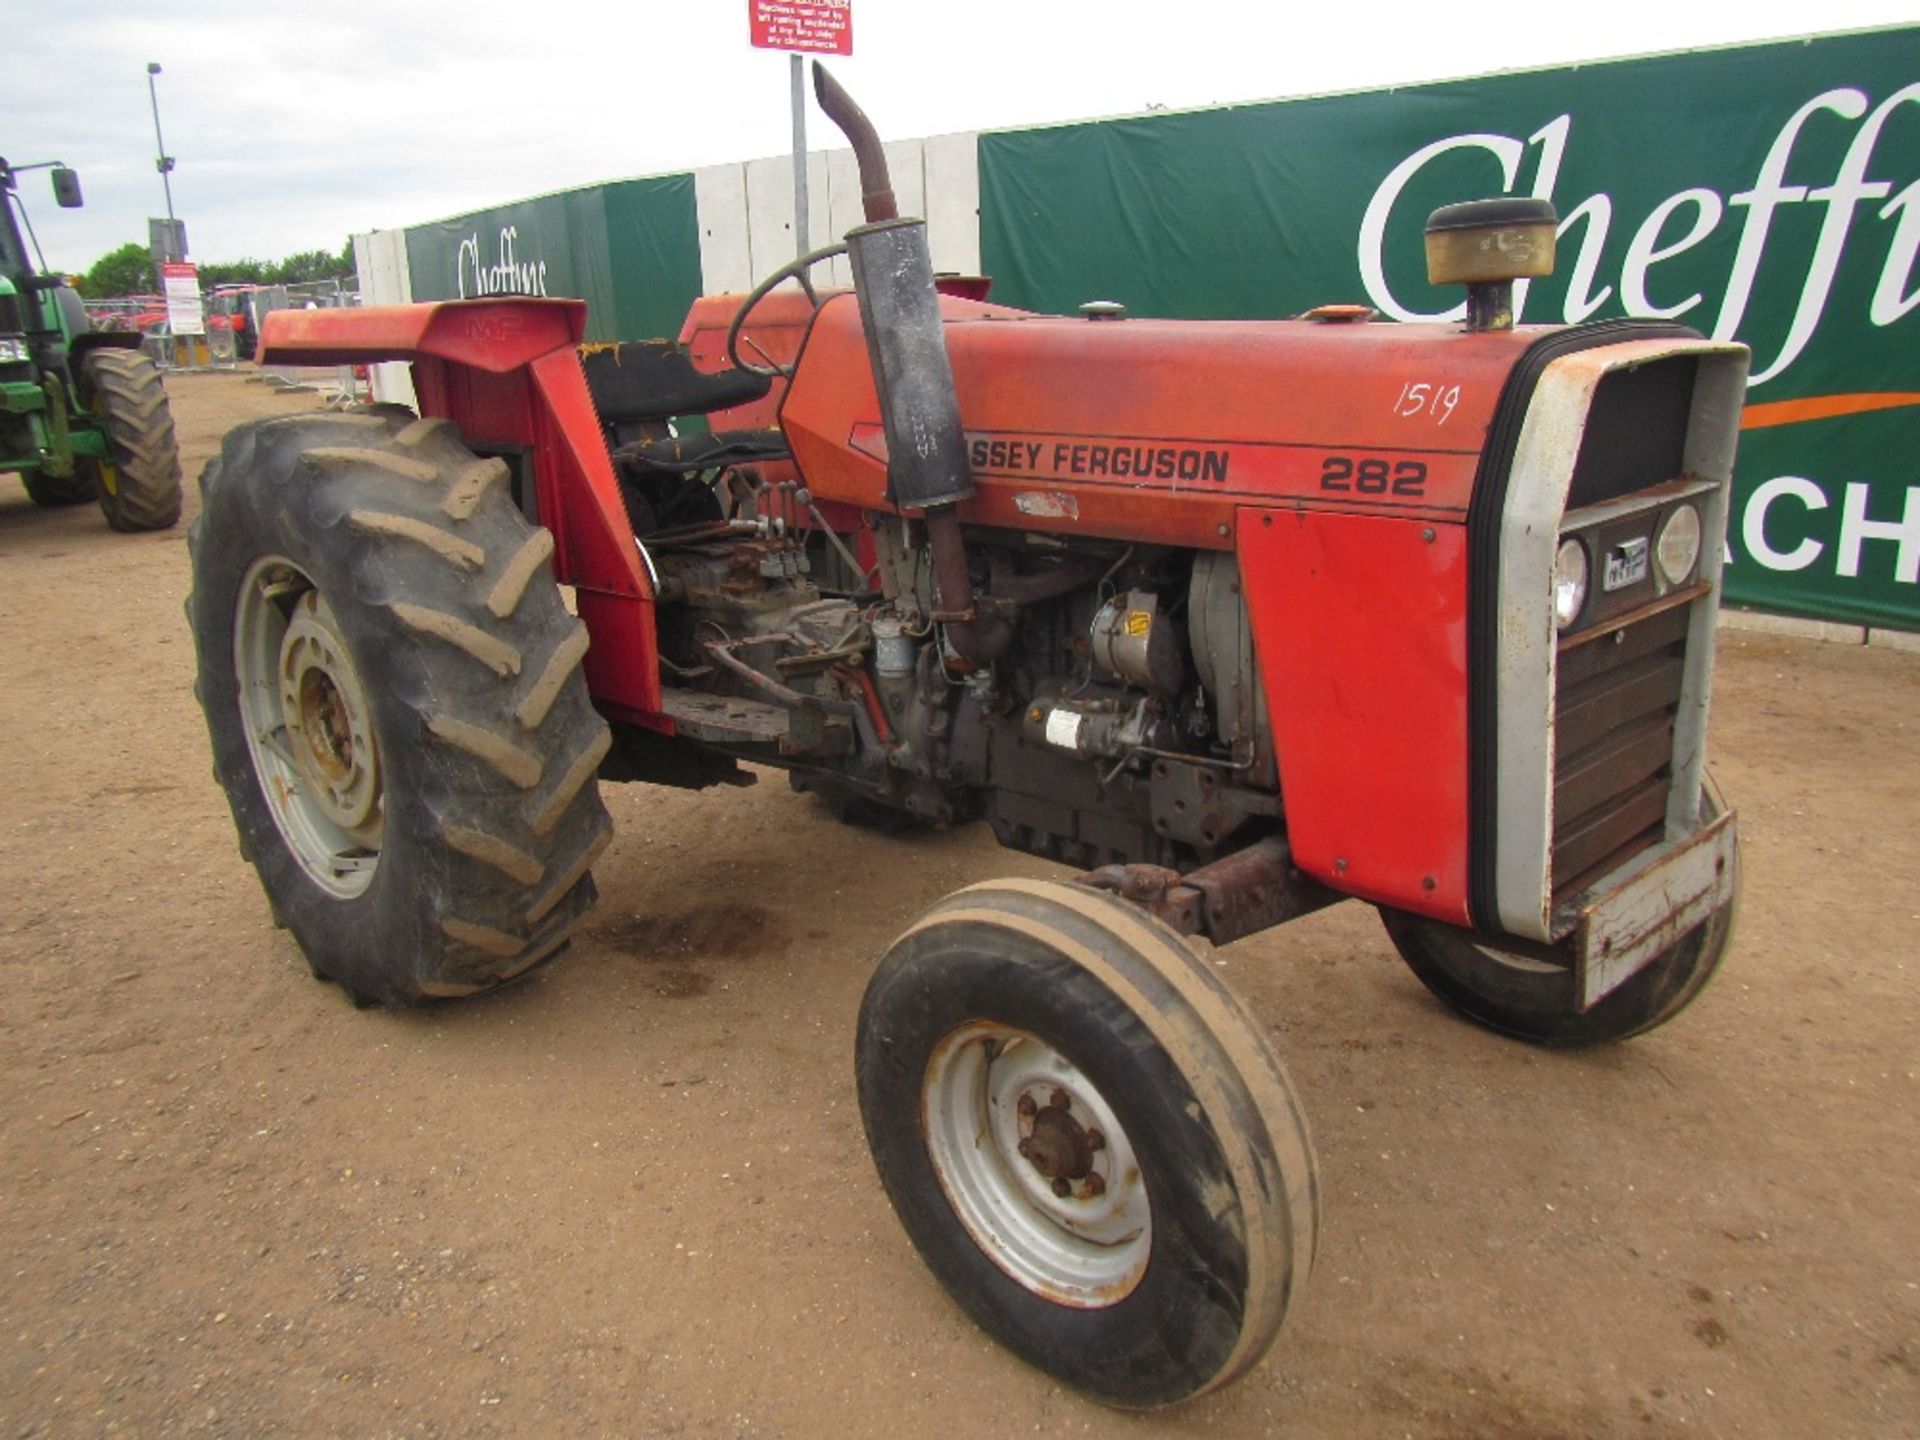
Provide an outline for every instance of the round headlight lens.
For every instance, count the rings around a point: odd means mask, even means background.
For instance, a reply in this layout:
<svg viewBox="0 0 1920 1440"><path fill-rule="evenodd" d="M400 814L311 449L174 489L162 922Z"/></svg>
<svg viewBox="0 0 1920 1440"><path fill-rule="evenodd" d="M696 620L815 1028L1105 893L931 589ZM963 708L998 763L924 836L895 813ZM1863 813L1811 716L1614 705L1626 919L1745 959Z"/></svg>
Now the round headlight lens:
<svg viewBox="0 0 1920 1440"><path fill-rule="evenodd" d="M1565 539L1555 555L1552 584L1553 607L1556 629L1565 629L1577 619L1583 609L1589 587L1589 563L1585 549L1577 539Z"/></svg>
<svg viewBox="0 0 1920 1440"><path fill-rule="evenodd" d="M1702 530L1700 517L1696 508L1691 504L1680 506L1669 515L1661 528L1656 547L1656 557L1663 578L1669 586L1679 586L1691 574L1699 558Z"/></svg>

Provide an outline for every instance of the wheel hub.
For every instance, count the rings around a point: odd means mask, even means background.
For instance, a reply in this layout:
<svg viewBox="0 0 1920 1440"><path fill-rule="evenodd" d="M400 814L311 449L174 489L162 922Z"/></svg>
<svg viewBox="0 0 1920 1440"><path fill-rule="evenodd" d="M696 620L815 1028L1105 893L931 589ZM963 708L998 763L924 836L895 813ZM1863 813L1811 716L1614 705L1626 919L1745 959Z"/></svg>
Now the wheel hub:
<svg viewBox="0 0 1920 1440"><path fill-rule="evenodd" d="M1151 1217L1144 1177L1127 1137L1099 1091L1071 1061L1032 1034L983 1021L961 1027L943 1039L930 1057L922 1101L929 1156L954 1210L982 1250L1016 1281L1053 1301L1082 1308L1097 1308L1123 1299L1143 1276L1151 1247Z"/></svg>
<svg viewBox="0 0 1920 1440"><path fill-rule="evenodd" d="M234 654L237 697L246 740L261 793L292 854L313 881L335 898L349 899L363 893L372 882L384 834L383 779L371 708L337 616L311 578L289 559L271 555L255 561L241 581L234 614Z"/></svg>
<svg viewBox="0 0 1920 1440"><path fill-rule="evenodd" d="M1021 1094L1015 1106L1021 1138L1016 1149L1048 1183L1056 1198L1067 1198L1077 1192L1091 1197L1104 1193L1104 1176L1094 1172L1097 1155L1105 1146L1104 1134L1095 1126L1083 1123L1073 1113L1072 1098L1065 1089L1054 1087L1043 1101L1031 1091Z"/></svg>
<svg viewBox="0 0 1920 1440"><path fill-rule="evenodd" d="M376 809L380 795L378 764L364 693L331 609L314 589L300 595L281 642L278 669L281 706L294 763L308 787L308 795L333 823L365 843L378 844Z"/></svg>

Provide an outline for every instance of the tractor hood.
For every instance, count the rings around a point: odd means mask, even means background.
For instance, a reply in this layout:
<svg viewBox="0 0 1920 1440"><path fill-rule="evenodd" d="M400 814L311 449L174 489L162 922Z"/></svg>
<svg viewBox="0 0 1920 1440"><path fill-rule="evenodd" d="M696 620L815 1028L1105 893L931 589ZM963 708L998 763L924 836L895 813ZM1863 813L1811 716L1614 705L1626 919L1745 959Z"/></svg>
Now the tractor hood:
<svg viewBox="0 0 1920 1440"><path fill-rule="evenodd" d="M1545 329L1468 334L1449 326L1378 324L1347 320L1203 321L1053 317L944 297L945 329L978 496L961 508L968 521L1218 549L1229 549L1238 506L1283 503L1464 523L1483 446L1508 374ZM872 509L885 507L887 448L855 298L830 299L816 317L780 416L798 463L815 495Z"/></svg>

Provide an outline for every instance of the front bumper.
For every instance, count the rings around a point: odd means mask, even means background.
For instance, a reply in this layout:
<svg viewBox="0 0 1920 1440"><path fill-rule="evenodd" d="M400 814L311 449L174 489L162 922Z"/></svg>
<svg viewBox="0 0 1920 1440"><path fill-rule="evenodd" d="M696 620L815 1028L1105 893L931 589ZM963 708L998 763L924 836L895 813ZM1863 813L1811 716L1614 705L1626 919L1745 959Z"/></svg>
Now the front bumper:
<svg viewBox="0 0 1920 1440"><path fill-rule="evenodd" d="M0 413L19 415L40 413L47 409L47 397L40 385L30 381L17 382L0 382Z"/></svg>
<svg viewBox="0 0 1920 1440"><path fill-rule="evenodd" d="M1643 852L1598 888L1581 896L1562 919L1572 926L1568 940L1574 963L1579 1008L1583 1013L1732 900L1736 884L1736 815L1731 809L1714 815L1692 833Z"/></svg>

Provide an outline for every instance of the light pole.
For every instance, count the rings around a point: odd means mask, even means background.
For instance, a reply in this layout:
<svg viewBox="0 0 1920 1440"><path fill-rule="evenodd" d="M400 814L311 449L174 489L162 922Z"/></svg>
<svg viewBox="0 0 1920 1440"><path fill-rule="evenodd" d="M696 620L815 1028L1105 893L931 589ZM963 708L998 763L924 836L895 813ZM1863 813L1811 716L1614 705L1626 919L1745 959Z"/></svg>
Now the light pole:
<svg viewBox="0 0 1920 1440"><path fill-rule="evenodd" d="M166 154L161 129L157 100L157 90L154 77L162 73L162 67L156 62L148 62L146 67L156 135L157 154L156 167L161 175L166 196L167 217L171 223L174 219L169 176L175 165L174 159Z"/></svg>

